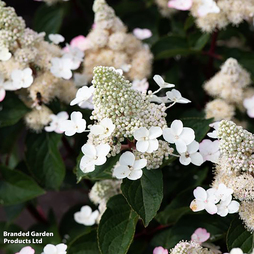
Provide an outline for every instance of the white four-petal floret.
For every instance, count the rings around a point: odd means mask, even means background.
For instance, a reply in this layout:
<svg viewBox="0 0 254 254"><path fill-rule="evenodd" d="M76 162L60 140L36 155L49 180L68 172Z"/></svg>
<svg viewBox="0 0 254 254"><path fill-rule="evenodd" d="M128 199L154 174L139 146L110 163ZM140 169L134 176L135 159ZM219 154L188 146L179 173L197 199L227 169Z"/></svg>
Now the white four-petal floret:
<svg viewBox="0 0 254 254"><path fill-rule="evenodd" d="M91 226L95 224L97 219L99 216L99 212L100 211L96 210L93 212L91 207L87 205L85 206L83 206L80 211L75 213L74 215L74 219L77 223L82 224L86 226Z"/></svg>

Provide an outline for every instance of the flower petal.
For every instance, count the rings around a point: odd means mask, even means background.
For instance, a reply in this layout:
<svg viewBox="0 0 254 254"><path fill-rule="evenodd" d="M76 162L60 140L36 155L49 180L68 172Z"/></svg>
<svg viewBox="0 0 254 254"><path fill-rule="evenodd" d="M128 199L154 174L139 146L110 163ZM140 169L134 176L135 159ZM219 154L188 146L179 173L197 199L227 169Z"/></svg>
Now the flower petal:
<svg viewBox="0 0 254 254"><path fill-rule="evenodd" d="M139 159L141 160L136 160L133 166L134 170L142 169L142 168L146 167L147 164L147 160L145 159Z"/></svg>
<svg viewBox="0 0 254 254"><path fill-rule="evenodd" d="M127 177L130 173L130 170L128 166L117 166L119 167L115 167L113 174L113 176L114 176L118 179L123 179Z"/></svg>
<svg viewBox="0 0 254 254"><path fill-rule="evenodd" d="M197 200L204 201L207 199L207 194L206 190L201 187L197 187L193 192L194 196Z"/></svg>
<svg viewBox="0 0 254 254"><path fill-rule="evenodd" d="M196 152L196 153L190 155L191 161L194 165L199 166L204 162L202 155L200 153Z"/></svg>
<svg viewBox="0 0 254 254"><path fill-rule="evenodd" d="M183 124L181 120L174 120L171 125L171 127L172 133L179 136L182 132L183 130Z"/></svg>
<svg viewBox="0 0 254 254"><path fill-rule="evenodd" d="M159 127L151 127L149 130L149 139L154 139L160 137L162 134L162 129Z"/></svg>
<svg viewBox="0 0 254 254"><path fill-rule="evenodd" d="M184 142L187 146L188 145L193 142L195 138L195 134L193 129L186 127L184 127L182 132L180 136L180 137Z"/></svg>
<svg viewBox="0 0 254 254"><path fill-rule="evenodd" d="M136 144L136 148L138 151L143 153L147 151L149 147L149 141L138 141Z"/></svg>
<svg viewBox="0 0 254 254"><path fill-rule="evenodd" d="M126 152L121 155L121 156L119 161L120 165L127 166L133 166L135 162L135 157L133 153L129 151Z"/></svg>
<svg viewBox="0 0 254 254"><path fill-rule="evenodd" d="M142 177L143 172L140 168L140 170L135 170L131 171L131 172L127 178L131 180L136 180Z"/></svg>

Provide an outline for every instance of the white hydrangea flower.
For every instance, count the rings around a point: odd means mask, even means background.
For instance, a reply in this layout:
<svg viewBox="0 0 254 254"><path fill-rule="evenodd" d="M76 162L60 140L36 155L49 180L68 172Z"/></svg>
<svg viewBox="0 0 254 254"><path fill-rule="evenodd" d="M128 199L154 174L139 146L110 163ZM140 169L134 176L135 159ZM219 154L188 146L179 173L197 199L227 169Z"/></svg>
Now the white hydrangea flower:
<svg viewBox="0 0 254 254"><path fill-rule="evenodd" d="M135 160L135 158L134 154L128 151L121 155L119 162L119 165L114 168L113 176L114 176L118 179L122 179L127 177L128 179L132 180L136 180L142 177L143 172L142 169L143 168L147 165L147 160L145 159Z"/></svg>
<svg viewBox="0 0 254 254"><path fill-rule="evenodd" d="M72 69L73 63L71 59L69 58L60 58L54 57L56 58L52 58L51 61L52 65L50 69L51 73L56 77L65 79L67 80L71 78L72 76Z"/></svg>
<svg viewBox="0 0 254 254"><path fill-rule="evenodd" d="M44 248L42 254L67 254L66 249L67 251L67 245L66 245L62 243L61 244L55 245L51 244L47 244Z"/></svg>
<svg viewBox="0 0 254 254"><path fill-rule="evenodd" d="M218 209L217 214L223 217L227 216L228 214L232 214L238 212L239 210L240 205L237 201L233 200L232 202L232 197L231 195L227 197L228 198L218 204L217 207Z"/></svg>
<svg viewBox="0 0 254 254"><path fill-rule="evenodd" d="M239 248L233 248L230 252L230 254L244 254L242 250Z"/></svg>
<svg viewBox="0 0 254 254"><path fill-rule="evenodd" d="M171 102L183 104L190 103L191 101L183 97L182 97L181 93L177 90L176 89L172 89L172 91L169 91L166 93L167 97Z"/></svg>
<svg viewBox="0 0 254 254"><path fill-rule="evenodd" d="M27 88L31 86L33 82L33 78L32 71L30 68L26 68L23 70L13 70L11 74L11 77L13 85L16 89Z"/></svg>
<svg viewBox="0 0 254 254"><path fill-rule="evenodd" d="M215 204L219 201L216 197L215 195L216 189L211 188L206 191L206 190L201 187L197 187L193 192L195 199L191 202L190 207L192 210L192 211L196 212L201 211L205 209L209 214L213 214L212 215L217 213L217 207Z"/></svg>
<svg viewBox="0 0 254 254"><path fill-rule="evenodd" d="M163 103L165 104L169 102L168 98L166 97L168 96L160 97L159 97L153 94L150 99L150 102Z"/></svg>
<svg viewBox="0 0 254 254"><path fill-rule="evenodd" d="M106 161L107 160L106 156L107 156L110 150L110 146L107 144L102 144L95 146L91 144L84 144L81 149L84 155L81 160L80 163L80 169L85 173L91 172L95 170L95 166L103 165Z"/></svg>
<svg viewBox="0 0 254 254"><path fill-rule="evenodd" d="M13 55L9 52L8 48L2 47L0 49L0 61L8 61L12 56Z"/></svg>
<svg viewBox="0 0 254 254"><path fill-rule="evenodd" d="M183 127L183 125L182 121L178 120L174 120L171 125L170 128L167 128L163 129L163 138L168 142L172 144L175 144L177 150L180 154L186 152L187 150L187 145L191 144L194 140L195 138L195 134L193 130L191 128L187 127Z"/></svg>
<svg viewBox="0 0 254 254"><path fill-rule="evenodd" d="M57 45L62 42L64 42L65 39L62 35L58 34L51 34L50 33L49 38L53 43Z"/></svg>
<svg viewBox="0 0 254 254"><path fill-rule="evenodd" d="M187 151L185 152L180 154L180 156L179 160L182 165L189 165L191 163L197 166L200 166L204 161L202 155L198 152L197 152L199 148L199 144L198 142L194 140L191 144L187 145Z"/></svg>
<svg viewBox="0 0 254 254"><path fill-rule="evenodd" d="M4 78L0 73L0 102L3 101L6 95L6 91L10 91L17 90L17 88L11 83L13 82L6 82L5 83Z"/></svg>
<svg viewBox="0 0 254 254"><path fill-rule="evenodd" d="M87 85L88 84L88 80L86 76L83 74L75 73L74 76L74 82L77 87L82 87Z"/></svg>
<svg viewBox="0 0 254 254"><path fill-rule="evenodd" d="M214 163L218 163L220 155L219 147L219 143L220 143L218 140L212 141L208 139L204 139L199 145L199 150L202 156L205 161L210 161Z"/></svg>
<svg viewBox="0 0 254 254"><path fill-rule="evenodd" d="M220 12L220 8L219 8L214 0L202 0L202 3L198 10L198 15L201 17L203 17L210 13L218 13Z"/></svg>
<svg viewBox="0 0 254 254"><path fill-rule="evenodd" d="M113 124L112 120L108 118L105 118L101 120L101 122L97 125L93 125L90 129L90 131L93 135L98 136L102 139L110 136L115 129L115 125Z"/></svg>
<svg viewBox="0 0 254 254"><path fill-rule="evenodd" d="M176 85L165 82L163 78L159 75L155 75L153 78L154 80L160 88L158 90L153 93L154 94L158 92L162 89L167 88L171 88L175 86Z"/></svg>
<svg viewBox="0 0 254 254"><path fill-rule="evenodd" d="M83 206L80 211L75 213L74 215L74 219L77 223L82 224L86 226L91 226L95 224L97 219L99 216L99 211L97 210L96 209L93 213L90 206L86 205L87 206Z"/></svg>
<svg viewBox="0 0 254 254"><path fill-rule="evenodd" d="M151 153L157 150L158 148L159 143L157 139L159 137L162 135L162 129L159 127L152 127L148 130L147 128L143 127L141 127L134 132L134 137L137 141L136 146L136 148L139 152L146 153L144 152Z"/></svg>
<svg viewBox="0 0 254 254"><path fill-rule="evenodd" d="M67 45L68 52L67 52L63 55L63 59L70 59L72 63L71 68L73 70L74 70L78 69L80 65L83 60L84 54L84 52L79 49L80 48L74 47Z"/></svg>
<svg viewBox="0 0 254 254"><path fill-rule="evenodd" d="M150 38L152 35L152 34L151 30L147 29L135 28L133 31L133 33L138 39L143 40Z"/></svg>
<svg viewBox="0 0 254 254"><path fill-rule="evenodd" d="M244 99L243 104L246 109L247 109L247 113L249 117L254 118L254 96L250 97L252 98L248 98Z"/></svg>
<svg viewBox="0 0 254 254"><path fill-rule="evenodd" d="M27 247L24 247L18 252L14 254L34 254L35 252L35 250L29 246L25 246Z"/></svg>
<svg viewBox="0 0 254 254"><path fill-rule="evenodd" d="M190 10L191 6L192 8L193 0L171 0L168 2L168 6L169 8L173 8L175 9L184 11L189 10Z"/></svg>
<svg viewBox="0 0 254 254"><path fill-rule="evenodd" d="M233 193L233 189L229 188L224 184L220 183L222 184L219 184L219 185L216 192L216 196L222 201L224 201L228 199Z"/></svg>
<svg viewBox="0 0 254 254"><path fill-rule="evenodd" d="M212 132L207 133L207 136L211 138L217 139L218 138L217 131L219 127L220 123L221 122L216 122L209 125L209 126L214 129Z"/></svg>
<svg viewBox="0 0 254 254"><path fill-rule="evenodd" d="M78 107L84 108L85 103L93 96L94 91L94 87L92 86L89 87L85 86L79 89L78 90L76 94L76 98L71 101L70 105L72 106L77 104L80 106Z"/></svg>
<svg viewBox="0 0 254 254"><path fill-rule="evenodd" d="M45 131L50 132L63 133L63 127L62 127L65 122L69 117L68 113L64 111L61 111L63 112L59 112L57 115L51 114L50 116L51 120L50 125L45 127Z"/></svg>
<svg viewBox="0 0 254 254"><path fill-rule="evenodd" d="M86 121L83 117L81 112L72 112L71 116L69 117L71 118L70 120L66 120L62 122L61 123L61 127L60 125L61 131L65 132L65 135L70 136L72 136L77 133L81 133L85 131L86 127Z"/></svg>

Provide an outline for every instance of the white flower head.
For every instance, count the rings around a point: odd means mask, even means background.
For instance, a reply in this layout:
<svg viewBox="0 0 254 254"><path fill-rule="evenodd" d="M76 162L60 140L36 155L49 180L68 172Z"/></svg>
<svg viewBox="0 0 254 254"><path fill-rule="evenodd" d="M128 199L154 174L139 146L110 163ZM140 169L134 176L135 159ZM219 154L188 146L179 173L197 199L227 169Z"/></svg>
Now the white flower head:
<svg viewBox="0 0 254 254"><path fill-rule="evenodd" d="M254 96L250 97L252 98L248 98L244 99L243 104L246 109L247 109L247 113L249 117L254 118Z"/></svg>
<svg viewBox="0 0 254 254"><path fill-rule="evenodd" d="M135 158L134 154L128 151L121 155L119 162L119 165L114 168L113 176L114 176L118 179L122 179L127 177L128 179L132 180L136 180L142 177L143 172L142 169L143 168L147 165L147 160L145 159L135 160Z"/></svg>
<svg viewBox="0 0 254 254"><path fill-rule="evenodd" d="M86 121L87 120L83 119L82 114L81 112L72 112L70 118L71 118L70 120L66 120L62 122L61 121L60 130L66 133L64 134L67 136L72 136L76 133L81 133L85 131L86 127Z"/></svg>
<svg viewBox="0 0 254 254"><path fill-rule="evenodd" d="M199 150L205 161L210 161L214 163L218 163L220 155L219 146L219 140L212 141L208 139L204 139L199 145Z"/></svg>
<svg viewBox="0 0 254 254"><path fill-rule="evenodd" d="M93 125L90 129L90 131L93 135L98 136L102 139L110 136L115 129L115 125L113 124L112 120L108 118L104 118L98 125Z"/></svg>
<svg viewBox="0 0 254 254"><path fill-rule="evenodd" d="M214 0L202 0L202 4L200 6L198 10L198 15L201 17L203 17L210 13L218 13L220 12L220 8L219 8Z"/></svg>
<svg viewBox="0 0 254 254"><path fill-rule="evenodd" d="M177 103L186 104L186 103L190 103L191 101L183 97L182 97L181 93L177 90L176 89L172 89L172 91L168 91L166 94L168 99L169 99L169 101Z"/></svg>
<svg viewBox="0 0 254 254"><path fill-rule="evenodd" d="M80 65L83 60L84 54L84 52L79 49L80 48L69 46L71 45L67 45L68 51L68 52L63 55L63 58L66 59L70 59L72 63L71 68L73 70L74 70L78 69Z"/></svg>
<svg viewBox="0 0 254 254"><path fill-rule="evenodd" d="M53 43L57 45L62 42L64 42L65 39L62 35L58 34L51 34L50 33L49 38Z"/></svg>
<svg viewBox="0 0 254 254"><path fill-rule="evenodd" d="M152 34L151 30L147 29L135 28L133 31L133 33L138 39L143 40L150 38L152 35Z"/></svg>
<svg viewBox="0 0 254 254"><path fill-rule="evenodd" d="M191 6L192 8L193 0L171 0L168 2L168 6L169 8L173 8L175 9L184 11L189 10L190 10Z"/></svg>
<svg viewBox="0 0 254 254"><path fill-rule="evenodd" d="M102 165L106 162L107 158L106 157L108 154L110 150L110 146L107 144L102 144L95 146L91 144L84 144L81 149L84 155L81 160L80 163L80 169L85 173L91 172L95 170L95 166L97 165L98 166Z"/></svg>
<svg viewBox="0 0 254 254"><path fill-rule="evenodd" d="M197 187L194 191L193 193L195 198L191 203L190 206L191 210L195 212L201 211L205 209L209 214L213 214L212 215L217 213L217 207L215 204L219 201L217 197L215 195L216 189L211 188L206 191L206 190L201 187Z"/></svg>
<svg viewBox="0 0 254 254"><path fill-rule="evenodd" d="M16 89L27 88L31 86L33 82L32 70L30 68L26 68L23 70L13 70L11 74L12 83L15 88L16 86Z"/></svg>
<svg viewBox="0 0 254 254"><path fill-rule="evenodd" d="M183 127L183 125L182 121L178 120L174 120L171 125L170 128L167 128L163 129L163 138L168 142L172 144L175 144L177 150L180 154L186 152L187 150L187 145L191 144L194 140L195 138L195 134L193 130L191 128L187 127Z"/></svg>
<svg viewBox="0 0 254 254"><path fill-rule="evenodd" d="M34 254L35 252L35 250L29 246L25 246L27 247L23 247L18 253L15 254Z"/></svg>
<svg viewBox="0 0 254 254"><path fill-rule="evenodd" d="M43 252L42 254L67 254L66 249L67 251L67 245L66 245L62 243L57 245L49 244L48 244L44 247Z"/></svg>
<svg viewBox="0 0 254 254"><path fill-rule="evenodd" d="M7 61L11 58L12 54L9 52L8 48L2 47L0 49L0 61Z"/></svg>
<svg viewBox="0 0 254 254"><path fill-rule="evenodd" d="M217 214L223 217L227 216L228 214L232 214L238 212L239 210L240 205L237 201L233 200L232 202L232 197L231 195L227 197L228 198L218 204L217 207L218 209Z"/></svg>
<svg viewBox="0 0 254 254"><path fill-rule="evenodd" d="M52 65L50 69L51 73L56 77L65 79L67 80L71 78L72 76L72 67L73 63L71 59L67 58L58 58L56 57L51 59L51 63Z"/></svg>
<svg viewBox="0 0 254 254"><path fill-rule="evenodd" d="M136 148L139 152L146 153L144 152L151 153L157 150L159 145L159 143L157 139L159 137L162 135L162 131L160 127L152 127L148 130L147 128L143 127L141 127L134 132L134 137L137 141L136 146Z"/></svg>
<svg viewBox="0 0 254 254"><path fill-rule="evenodd" d="M167 88L171 88L175 86L176 85L165 82L163 78L159 75L155 75L153 78L154 80L160 88L160 89Z"/></svg>
<svg viewBox="0 0 254 254"><path fill-rule="evenodd" d="M86 226L91 226L95 224L97 219L99 216L99 211L97 210L96 209L93 213L91 207L86 205L87 206L83 206L80 211L75 213L74 215L74 219L77 223L82 224Z"/></svg>
<svg viewBox="0 0 254 254"><path fill-rule="evenodd" d="M200 166L204 161L202 155L198 152L197 152L199 148L199 144L198 142L194 140L191 144L187 145L187 151L183 153L180 154L180 158L179 160L182 165L189 165L191 163L197 166Z"/></svg>
<svg viewBox="0 0 254 254"><path fill-rule="evenodd" d="M71 101L70 105L72 106L77 104L82 108L83 108L83 104L90 99L93 95L94 91L94 87L92 86L88 87L86 86L79 88L76 94L76 98Z"/></svg>
<svg viewBox="0 0 254 254"><path fill-rule="evenodd" d="M168 98L167 97L167 96L162 97L156 96L154 93L149 100L150 102L163 103L165 104L169 102Z"/></svg>
<svg viewBox="0 0 254 254"><path fill-rule="evenodd" d="M61 111L63 112L59 112L57 115L51 114L50 116L51 120L50 125L45 127L45 131L50 132L63 133L63 127L62 127L65 122L69 117L68 113L64 111Z"/></svg>

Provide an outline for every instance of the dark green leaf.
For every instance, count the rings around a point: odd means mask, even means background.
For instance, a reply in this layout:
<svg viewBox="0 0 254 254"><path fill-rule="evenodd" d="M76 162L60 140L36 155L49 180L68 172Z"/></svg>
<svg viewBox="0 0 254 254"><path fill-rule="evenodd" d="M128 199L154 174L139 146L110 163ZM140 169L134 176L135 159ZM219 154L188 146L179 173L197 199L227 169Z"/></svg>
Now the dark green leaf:
<svg viewBox="0 0 254 254"><path fill-rule="evenodd" d="M234 248L241 248L244 253L251 253L254 247L254 235L250 232L245 229L242 222L239 218L235 218L232 222L229 229L227 233L227 246L229 251Z"/></svg>
<svg viewBox="0 0 254 254"><path fill-rule="evenodd" d="M162 174L161 170L151 170L143 169L143 174L142 178L134 181L126 179L124 179L121 188L123 194L129 204L136 213L140 216L143 221L145 226L148 226L149 222L155 217L160 207L162 201L163 195L163 183Z"/></svg>
<svg viewBox="0 0 254 254"><path fill-rule="evenodd" d="M29 112L30 109L26 107L24 103L18 98L18 96L13 93L7 93L5 99L0 104L0 127L3 127L13 125L17 123L25 114Z"/></svg>
<svg viewBox="0 0 254 254"><path fill-rule="evenodd" d="M92 231L84 234L73 241L68 248L68 254L98 254L99 252L97 241L97 237L96 230L94 230Z"/></svg>
<svg viewBox="0 0 254 254"><path fill-rule="evenodd" d="M0 168L1 169L0 192L0 200L1 204L6 205L12 205L21 203L34 198L40 195L44 194L44 190L40 188L34 180L30 177L21 172L16 170L12 170L6 167L2 166Z"/></svg>
<svg viewBox="0 0 254 254"><path fill-rule="evenodd" d="M197 50L202 50L208 42L210 38L210 34L206 33L205 33L203 34L202 34L196 42L194 48L192 49Z"/></svg>
<svg viewBox="0 0 254 254"><path fill-rule="evenodd" d="M123 254L127 253L131 243L134 236L136 224L138 219L138 215L132 210L122 195L118 195L111 198L107 204L107 209L103 215L100 222L98 229L98 241L99 247L101 254L113 254L111 253Z"/></svg>
<svg viewBox="0 0 254 254"><path fill-rule="evenodd" d="M34 176L37 181L43 186L49 189L55 189L59 188L64 178L65 174L65 167L58 149L58 144L60 140L61 135L54 133L46 133L44 132L40 134L35 134L31 133L27 136L26 145L27 149L26 150L26 162L29 170Z"/></svg>
<svg viewBox="0 0 254 254"><path fill-rule="evenodd" d="M190 50L186 39L182 37L170 35L161 39L154 44L152 48L152 51L156 59L162 59L176 56L177 55L187 55L191 53L191 50Z"/></svg>
<svg viewBox="0 0 254 254"><path fill-rule="evenodd" d="M33 24L34 24L33 28L38 32L45 32L47 35L59 33L63 20L65 14L65 10L64 5L57 5L49 6L45 5L41 5L36 12L35 15Z"/></svg>

